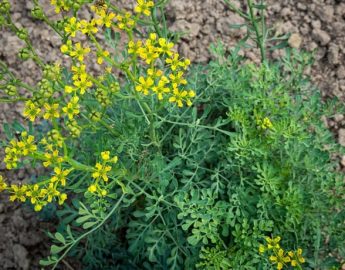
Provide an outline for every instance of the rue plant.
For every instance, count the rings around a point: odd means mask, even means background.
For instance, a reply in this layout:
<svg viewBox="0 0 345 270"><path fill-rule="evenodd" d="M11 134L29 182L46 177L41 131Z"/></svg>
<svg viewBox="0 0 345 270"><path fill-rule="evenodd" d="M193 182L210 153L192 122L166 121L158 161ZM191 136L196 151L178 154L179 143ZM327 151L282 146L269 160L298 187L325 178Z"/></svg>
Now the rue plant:
<svg viewBox="0 0 345 270"><path fill-rule="evenodd" d="M137 0L133 10L121 10L115 1L51 1L59 20L51 21L37 0L33 0L32 16L46 23L61 39L60 54L68 57L69 63L47 63L34 48L27 30L17 27L12 20L9 1L0 1L0 25L14 32L25 44L18 56L24 60L31 60L42 69L42 77L36 85L29 85L18 78L4 62L0 62L1 102L24 102L24 123L3 123L6 138L2 143L5 153L4 162L8 170L30 168L44 168L45 175L37 175L18 185L10 184L4 177L0 178L0 191L7 193L11 201L26 202L43 217L55 215L60 220L55 232L49 234L53 242L50 256L40 261L42 266L55 270L68 257L83 269L320 269L339 266L345 255L343 247L344 231L344 178L338 171L334 156L344 151L333 142L332 134L322 125L321 117L341 112L336 102L325 104L320 101L320 96L304 75L303 70L312 63L310 55L287 49L284 57L274 62L268 60L268 46L282 38L269 36L270 32L265 23L265 3L248 0L243 10L225 1L236 12L246 20L247 36L239 45L251 39L261 53L261 65L254 64L239 56L239 47L229 51L220 43L211 47L214 59L205 66L195 66L187 73L190 61L177 53L175 43L179 34L168 32L164 12L165 1ZM89 8L93 13L89 20L80 18L80 9Z"/></svg>

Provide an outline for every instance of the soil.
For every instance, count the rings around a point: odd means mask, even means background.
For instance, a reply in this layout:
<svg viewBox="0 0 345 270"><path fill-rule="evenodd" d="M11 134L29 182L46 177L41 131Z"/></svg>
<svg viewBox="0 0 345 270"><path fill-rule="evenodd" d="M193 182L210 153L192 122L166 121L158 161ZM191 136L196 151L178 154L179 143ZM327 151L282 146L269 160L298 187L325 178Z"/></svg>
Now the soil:
<svg viewBox="0 0 345 270"><path fill-rule="evenodd" d="M273 27L276 34L283 34L292 33L287 43L292 47L316 52L316 60L309 72L313 81L320 89L324 98L335 97L345 100L345 2L341 0L268 0L269 7L268 12L269 24ZM230 24L240 24L244 21L239 16L232 13L221 0L171 0L167 10L167 17L171 30L185 32L178 47L181 54L189 58L195 63L204 63L210 60L210 54L208 50L211 43L221 40L229 48L234 47L237 41L245 35L245 31L229 28ZM45 231L53 227L51 222L47 222L33 212L30 208L7 202L7 198L0 196L0 255L1 269L39 269L38 263L39 259L47 255L48 248L47 244L48 240ZM30 14L32 6L31 1L21 0L10 0L12 7L11 11L15 22L20 26L25 26L29 31L30 36L39 53L48 63L62 59L59 50L61 43L58 37L41 22L33 19ZM17 57L18 50L23 46L22 42L7 30L2 30L0 37L0 59L5 60L16 74L27 83L33 85L39 80L41 73L33 61L22 62ZM11 122L15 119L22 122L21 113L24 104L11 105L0 104L0 123ZM335 132L339 143L345 146L345 117L341 113L327 121L327 125ZM0 166L1 174L5 175L9 183L18 183L36 175L36 171L24 170L17 172L6 172L2 163ZM240 52L253 61L260 61L258 49ZM46 12L53 18L58 18L48 0L41 0ZM133 1L123 0L116 2L126 8L133 7ZM91 13L87 10L83 10L82 17L89 18ZM275 57L281 55L284 51L277 50L271 56ZM231 1L240 7L245 1ZM341 160L345 167L345 156ZM3 132L0 126L0 137Z"/></svg>

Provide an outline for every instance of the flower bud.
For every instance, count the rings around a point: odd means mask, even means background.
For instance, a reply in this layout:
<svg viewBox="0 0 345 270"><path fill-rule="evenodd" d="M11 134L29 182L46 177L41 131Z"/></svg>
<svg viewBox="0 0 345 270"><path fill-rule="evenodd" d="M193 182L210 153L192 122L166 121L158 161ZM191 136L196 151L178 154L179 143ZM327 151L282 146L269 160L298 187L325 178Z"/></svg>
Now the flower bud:
<svg viewBox="0 0 345 270"><path fill-rule="evenodd" d="M24 48L20 50L19 55L18 55L20 59L24 60L28 60L31 56L30 52L28 48Z"/></svg>
<svg viewBox="0 0 345 270"><path fill-rule="evenodd" d="M59 20L57 21L56 21L55 25L58 30L63 31L65 27L65 20Z"/></svg>
<svg viewBox="0 0 345 270"><path fill-rule="evenodd" d="M0 2L0 14L4 14L9 13L11 7L9 1L7 0L2 0L4 1Z"/></svg>
<svg viewBox="0 0 345 270"><path fill-rule="evenodd" d="M90 120L97 122L98 121L101 119L101 113L96 111L92 111L89 116Z"/></svg>
<svg viewBox="0 0 345 270"><path fill-rule="evenodd" d="M24 29L19 29L16 33L17 36L22 40L27 40L28 38L28 32L27 30L23 28Z"/></svg>
<svg viewBox="0 0 345 270"><path fill-rule="evenodd" d="M9 96L16 96L18 94L18 90L16 86L12 85L7 85L5 89L5 93Z"/></svg>
<svg viewBox="0 0 345 270"><path fill-rule="evenodd" d="M41 7L40 6L36 6L31 10L31 14L33 18L43 20L44 18L44 13Z"/></svg>
<svg viewBox="0 0 345 270"><path fill-rule="evenodd" d="M72 8L76 11L78 11L80 9L81 5L80 3L74 2L72 6Z"/></svg>
<svg viewBox="0 0 345 270"><path fill-rule="evenodd" d="M116 81L116 82L111 83L110 87L109 88L110 92L112 93L116 93L120 91L120 86L119 82Z"/></svg>

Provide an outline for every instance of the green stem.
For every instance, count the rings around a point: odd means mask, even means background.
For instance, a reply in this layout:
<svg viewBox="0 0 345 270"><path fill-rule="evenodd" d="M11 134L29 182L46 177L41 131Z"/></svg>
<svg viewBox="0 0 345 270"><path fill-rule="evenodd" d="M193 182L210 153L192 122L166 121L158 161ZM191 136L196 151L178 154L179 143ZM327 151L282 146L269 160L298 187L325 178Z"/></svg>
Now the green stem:
<svg viewBox="0 0 345 270"><path fill-rule="evenodd" d="M52 270L56 269L56 268L61 260L66 256L73 247L83 239L89 235L96 231L103 226L103 225L114 213L121 203L124 198L124 194L122 194L122 195L118 201L104 219L95 227L89 231L85 233L80 236L75 240L71 243L70 243L68 247L64 252L57 260L52 268Z"/></svg>
<svg viewBox="0 0 345 270"><path fill-rule="evenodd" d="M68 163L70 165L76 170L85 171L91 172L95 170L93 167L86 165L83 164L73 159L68 157L64 157L64 161ZM37 151L31 156L34 158L44 161L48 160L47 159L44 155L44 153L42 152Z"/></svg>
<svg viewBox="0 0 345 270"><path fill-rule="evenodd" d="M20 101L25 101L29 100L28 98L24 98L8 99L4 99L0 98L0 103L12 103Z"/></svg>
<svg viewBox="0 0 345 270"><path fill-rule="evenodd" d="M264 43L264 29L261 29L261 34L257 21L257 19L254 13L254 6L252 2L252 0L247 0L247 2L249 10L250 20L253 26L256 36L257 46L259 47L261 56L261 61L262 63L266 61L266 55Z"/></svg>

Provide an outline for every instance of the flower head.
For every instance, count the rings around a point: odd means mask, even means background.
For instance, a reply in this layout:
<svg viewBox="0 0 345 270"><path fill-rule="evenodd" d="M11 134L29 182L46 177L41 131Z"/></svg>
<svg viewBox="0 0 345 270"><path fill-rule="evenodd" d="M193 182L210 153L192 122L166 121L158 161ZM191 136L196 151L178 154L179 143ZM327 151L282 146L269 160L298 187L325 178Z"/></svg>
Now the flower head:
<svg viewBox="0 0 345 270"><path fill-rule="evenodd" d="M78 30L80 30L81 25L80 22L78 22L76 17L71 17L66 24L64 29L66 33L70 34L71 37L75 37Z"/></svg>
<svg viewBox="0 0 345 270"><path fill-rule="evenodd" d="M75 115L78 115L80 111L79 110L80 107L78 101L79 103L79 98L76 96L74 96L67 104L66 106L62 108L62 111L67 115L69 119L73 119Z"/></svg>
<svg viewBox="0 0 345 270"><path fill-rule="evenodd" d="M170 58L173 54L173 51L171 50L174 46L174 43L170 42L169 42L164 38L159 38L158 43L160 47L158 47L157 51L162 54L165 54L169 56Z"/></svg>
<svg viewBox="0 0 345 270"><path fill-rule="evenodd" d="M108 28L110 28L116 15L113 13L112 12L108 13L107 14L106 10L103 9L97 14L101 17L97 19L96 18L96 22L99 26L103 26L103 25Z"/></svg>
<svg viewBox="0 0 345 270"><path fill-rule="evenodd" d="M73 49L69 52L71 57L78 59L80 62L84 61L84 56L89 53L90 53L91 49L88 47L84 47L80 44L82 43L76 43L74 47L74 51Z"/></svg>
<svg viewBox="0 0 345 270"><path fill-rule="evenodd" d="M96 34L98 32L98 28L96 26L96 20L92 19L94 20L88 21L84 20L80 21L80 25L81 31L83 34L90 34L88 35ZM80 61L82 61L81 59Z"/></svg>
<svg viewBox="0 0 345 270"><path fill-rule="evenodd" d="M66 184L66 179L69 174L72 171L70 170L62 170L61 168L57 167L53 169L55 170L54 171L55 175L51 178L51 182L54 183L59 183L63 186L67 185Z"/></svg>
<svg viewBox="0 0 345 270"><path fill-rule="evenodd" d="M0 192L4 191L7 187L7 184L6 184L2 175L0 175Z"/></svg>
<svg viewBox="0 0 345 270"><path fill-rule="evenodd" d="M290 257L289 256L285 256L285 254L284 250L280 248L277 253L277 254L270 256L269 259L272 263L276 263L277 265L277 270L281 270L285 264L291 261Z"/></svg>
<svg viewBox="0 0 345 270"><path fill-rule="evenodd" d="M151 14L151 9L154 5L154 3L153 1L141 0L137 0L137 5L134 10L135 10L136 13L143 14L147 16L150 16Z"/></svg>
<svg viewBox="0 0 345 270"><path fill-rule="evenodd" d="M55 118L59 118L60 116L59 108L59 104L56 103L54 104L45 103L44 105L45 111L44 116L43 114L44 119L48 119L51 120Z"/></svg>
<svg viewBox="0 0 345 270"><path fill-rule="evenodd" d="M145 78L141 76L139 79L139 84L135 87L136 91L141 92L145 95L148 95L150 90L154 83L153 79L150 77Z"/></svg>
<svg viewBox="0 0 345 270"><path fill-rule="evenodd" d="M25 103L25 107L23 112L23 116L27 118L32 122L34 122L36 118L37 118L41 111L41 110L35 103L30 100Z"/></svg>
<svg viewBox="0 0 345 270"><path fill-rule="evenodd" d="M106 183L108 180L107 172L111 171L112 167L104 164L98 163L96 163L95 167L95 171L92 175L93 178L98 179L102 178Z"/></svg>
<svg viewBox="0 0 345 270"><path fill-rule="evenodd" d="M86 74L82 74L79 78L78 80L74 81L74 85L79 89L81 95L85 94L86 90L93 86L92 82L88 79L88 75Z"/></svg>
<svg viewBox="0 0 345 270"><path fill-rule="evenodd" d="M26 193L27 189L28 189L26 185L19 186L17 185L11 185L10 190L11 195L10 196L10 201L14 202L12 201L18 200L22 202L25 202L26 200Z"/></svg>

